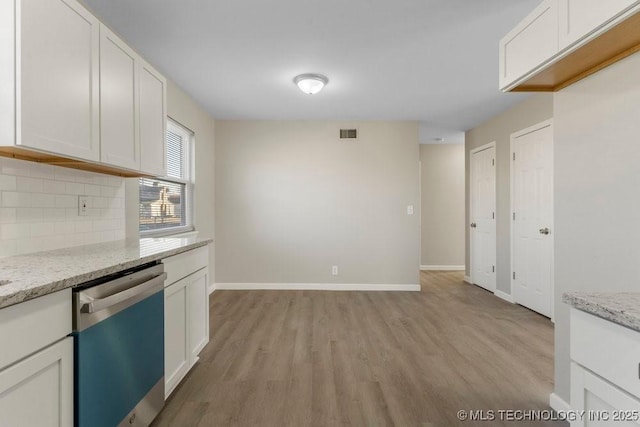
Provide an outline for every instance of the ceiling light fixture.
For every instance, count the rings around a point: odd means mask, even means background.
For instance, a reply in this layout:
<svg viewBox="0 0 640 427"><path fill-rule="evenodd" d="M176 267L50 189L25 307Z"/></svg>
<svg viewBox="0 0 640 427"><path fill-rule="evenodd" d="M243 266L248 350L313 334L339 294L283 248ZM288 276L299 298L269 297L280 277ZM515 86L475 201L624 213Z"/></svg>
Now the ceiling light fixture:
<svg viewBox="0 0 640 427"><path fill-rule="evenodd" d="M321 91L328 82L329 81L327 77L320 74L308 73L299 75L294 78L294 83L298 86L300 90L307 94L313 95Z"/></svg>

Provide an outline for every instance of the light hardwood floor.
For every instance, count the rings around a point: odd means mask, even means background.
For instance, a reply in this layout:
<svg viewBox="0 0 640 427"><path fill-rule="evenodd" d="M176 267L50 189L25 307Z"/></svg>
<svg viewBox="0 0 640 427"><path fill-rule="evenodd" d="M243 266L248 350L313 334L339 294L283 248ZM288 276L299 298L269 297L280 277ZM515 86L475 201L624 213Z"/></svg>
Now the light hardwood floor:
<svg viewBox="0 0 640 427"><path fill-rule="evenodd" d="M153 426L374 426L569 425L565 423L539 422L458 422L457 410L548 410L547 401L553 387L553 326L549 320L520 306L510 304L475 286L465 284L460 272L421 272L422 292L216 291L211 298L211 341L202 352L200 361L171 397Z"/></svg>

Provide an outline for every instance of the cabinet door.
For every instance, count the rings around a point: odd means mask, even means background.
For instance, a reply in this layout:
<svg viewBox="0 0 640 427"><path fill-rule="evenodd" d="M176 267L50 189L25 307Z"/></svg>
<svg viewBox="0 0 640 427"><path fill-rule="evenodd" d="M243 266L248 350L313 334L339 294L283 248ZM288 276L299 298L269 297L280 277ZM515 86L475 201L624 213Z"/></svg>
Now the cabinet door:
<svg viewBox="0 0 640 427"><path fill-rule="evenodd" d="M189 328L190 332L189 337L190 366L192 366L198 361L198 355L204 347L209 342L209 327L208 280L208 269L205 268L189 276L189 288L188 292L189 296Z"/></svg>
<svg viewBox="0 0 640 427"><path fill-rule="evenodd" d="M571 362L571 405L573 410L577 412L585 411L585 416L581 419L576 420L571 423L571 427L620 426L637 427L640 423L637 419L637 415L640 410L640 401L574 362ZM615 416L624 418L619 420ZM624 419L627 414L628 418Z"/></svg>
<svg viewBox="0 0 640 427"><path fill-rule="evenodd" d="M77 158L95 161L99 160L99 107L98 100L99 78L99 21L74 0L23 0L17 2L17 71L16 98L17 144Z"/></svg>
<svg viewBox="0 0 640 427"><path fill-rule="evenodd" d="M505 89L520 78L537 68L558 53L558 13L557 0L545 0L530 14L500 41L500 49L499 53L500 69L499 84L501 89Z"/></svg>
<svg viewBox="0 0 640 427"><path fill-rule="evenodd" d="M136 53L105 26L100 25L100 134L101 162L137 171L140 167L140 153L138 133L138 102Z"/></svg>
<svg viewBox="0 0 640 427"><path fill-rule="evenodd" d="M165 145L166 117L166 79L141 59L139 63L140 101L139 125L141 162L140 167L141 171L154 176L166 176L166 150Z"/></svg>
<svg viewBox="0 0 640 427"><path fill-rule="evenodd" d="M67 427L73 425L73 338L69 337L37 353L18 363L0 371L0 426L29 427L35 426L44 427Z"/></svg>
<svg viewBox="0 0 640 427"><path fill-rule="evenodd" d="M560 49L563 49L595 30L633 5L640 3L636 0L560 0L559 13L559 27Z"/></svg>
<svg viewBox="0 0 640 427"><path fill-rule="evenodd" d="M172 391L186 374L190 368L188 346L188 303L189 299L187 291L188 278L185 278L164 289L165 307L165 396L169 396Z"/></svg>
<svg viewBox="0 0 640 427"><path fill-rule="evenodd" d="M15 26L16 6L14 1L0 1L0 65L0 107L0 146L11 146L15 144L15 82Z"/></svg>

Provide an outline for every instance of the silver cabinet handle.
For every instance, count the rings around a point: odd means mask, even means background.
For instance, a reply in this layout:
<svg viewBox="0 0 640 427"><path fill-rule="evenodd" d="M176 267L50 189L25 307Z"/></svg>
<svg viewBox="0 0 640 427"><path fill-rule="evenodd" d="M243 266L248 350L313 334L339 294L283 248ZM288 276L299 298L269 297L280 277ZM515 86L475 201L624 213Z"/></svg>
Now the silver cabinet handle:
<svg viewBox="0 0 640 427"><path fill-rule="evenodd" d="M546 228L539 229L539 233L545 235L549 235L550 233L550 229L548 227L544 227Z"/></svg>
<svg viewBox="0 0 640 427"><path fill-rule="evenodd" d="M109 307L125 301L152 289L155 287L162 289L167 273L162 273L161 275L157 276L150 280L138 285L107 297L93 300L91 302L87 302L81 305L80 311L83 313L94 313L98 311L103 310Z"/></svg>
<svg viewBox="0 0 640 427"><path fill-rule="evenodd" d="M475 223L471 223L470 226L472 228L476 228L477 226L477 224Z"/></svg>

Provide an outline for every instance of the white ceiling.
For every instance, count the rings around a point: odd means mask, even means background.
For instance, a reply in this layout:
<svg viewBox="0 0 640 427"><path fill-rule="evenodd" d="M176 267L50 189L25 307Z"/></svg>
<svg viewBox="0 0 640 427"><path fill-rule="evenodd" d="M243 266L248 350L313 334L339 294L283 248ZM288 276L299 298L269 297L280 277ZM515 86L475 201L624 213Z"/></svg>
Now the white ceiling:
<svg viewBox="0 0 640 427"><path fill-rule="evenodd" d="M422 144L463 144L465 141L465 131L432 123L426 122L421 122L419 126L419 142Z"/></svg>
<svg viewBox="0 0 640 427"><path fill-rule="evenodd" d="M523 99L524 95L499 93L498 87L498 40L541 1L539 0L186 0L84 0L90 8L153 64L190 94L217 119L257 119L416 120L422 122L421 135L427 139L441 136L437 132L457 132L467 130ZM309 96L299 91L292 81L295 75L308 72L323 73L331 80L320 94Z"/></svg>

